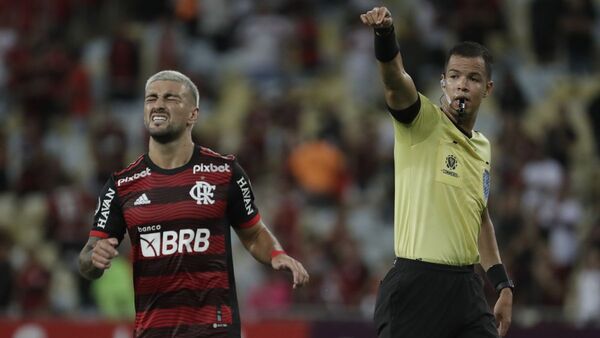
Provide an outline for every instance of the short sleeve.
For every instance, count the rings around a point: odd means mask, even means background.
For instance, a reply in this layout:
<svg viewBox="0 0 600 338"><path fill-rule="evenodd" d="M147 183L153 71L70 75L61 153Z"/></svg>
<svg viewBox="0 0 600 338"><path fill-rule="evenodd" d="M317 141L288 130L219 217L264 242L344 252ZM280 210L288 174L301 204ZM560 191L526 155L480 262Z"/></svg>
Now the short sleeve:
<svg viewBox="0 0 600 338"><path fill-rule="evenodd" d="M441 116L442 112L425 96L419 93L419 100L420 104L418 113L414 119L410 124L403 124L399 122L396 122L397 129L403 133L408 133L410 136L410 144L413 145L421 142L427 138L433 131L437 125L441 120Z"/></svg>
<svg viewBox="0 0 600 338"><path fill-rule="evenodd" d="M233 164L232 177L230 182L227 207L227 216L234 228L249 228L256 224L260 219L259 211L255 204L255 199L250 180L244 171L238 163L234 160Z"/></svg>
<svg viewBox="0 0 600 338"><path fill-rule="evenodd" d="M117 191L112 175L102 189L98 199L98 202L94 216L93 227L90 233L90 237L95 237L106 238L113 237L117 238L119 242L123 239L126 229L126 225L118 198Z"/></svg>

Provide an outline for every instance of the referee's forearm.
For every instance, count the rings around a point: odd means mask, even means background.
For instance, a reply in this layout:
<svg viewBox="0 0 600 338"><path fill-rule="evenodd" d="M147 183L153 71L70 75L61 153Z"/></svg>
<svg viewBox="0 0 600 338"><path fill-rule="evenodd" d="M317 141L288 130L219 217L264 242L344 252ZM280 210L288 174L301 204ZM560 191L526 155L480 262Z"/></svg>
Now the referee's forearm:
<svg viewBox="0 0 600 338"><path fill-rule="evenodd" d="M486 271L493 265L501 263L501 259L492 222L490 221L489 215L482 217L482 223L479 238L478 245L480 257L481 265Z"/></svg>

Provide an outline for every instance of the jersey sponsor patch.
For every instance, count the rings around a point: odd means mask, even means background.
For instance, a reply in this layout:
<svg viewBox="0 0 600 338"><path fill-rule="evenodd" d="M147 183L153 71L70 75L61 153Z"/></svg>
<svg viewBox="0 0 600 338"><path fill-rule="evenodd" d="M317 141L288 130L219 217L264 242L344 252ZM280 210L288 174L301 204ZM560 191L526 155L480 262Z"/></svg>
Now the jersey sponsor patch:
<svg viewBox="0 0 600 338"><path fill-rule="evenodd" d="M96 226L100 228L105 228L107 222L110 214L110 210L111 204L115 196L116 191L109 187L108 190L105 194L99 209L96 213L99 213L99 217Z"/></svg>
<svg viewBox="0 0 600 338"><path fill-rule="evenodd" d="M253 207L252 206L252 197L251 193L250 186L244 177L242 177L236 181L242 193L243 201L244 201L244 205L247 215L251 215L254 211Z"/></svg>
<svg viewBox="0 0 600 338"><path fill-rule="evenodd" d="M199 173L216 172L222 173L226 172L230 172L230 165L226 163L221 165L216 165L212 163L208 164L197 164L193 166L193 174Z"/></svg>
<svg viewBox="0 0 600 338"><path fill-rule="evenodd" d="M151 174L150 168L146 168L146 169L140 172L136 173L131 176L119 179L117 182L117 186L121 186L121 184L128 183L144 177L150 176Z"/></svg>
<svg viewBox="0 0 600 338"><path fill-rule="evenodd" d="M210 230L202 227L197 229L181 229L178 231L168 231L140 234L140 240L141 252L143 257L158 257L172 255L176 253L182 253L203 252L207 250L209 246Z"/></svg>

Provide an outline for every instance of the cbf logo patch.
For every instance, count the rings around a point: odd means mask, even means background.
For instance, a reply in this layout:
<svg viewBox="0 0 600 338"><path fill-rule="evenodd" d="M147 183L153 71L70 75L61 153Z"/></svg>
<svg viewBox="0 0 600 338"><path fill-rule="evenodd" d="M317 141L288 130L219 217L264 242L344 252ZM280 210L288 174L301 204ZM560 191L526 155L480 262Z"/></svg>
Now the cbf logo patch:
<svg viewBox="0 0 600 338"><path fill-rule="evenodd" d="M455 170L456 168L458 163L456 157L453 155L448 155L446 158L446 167L451 170Z"/></svg>
<svg viewBox="0 0 600 338"><path fill-rule="evenodd" d="M483 173L483 180L482 178L483 187L484 199L486 203L488 199L490 190L490 175L488 170L486 168Z"/></svg>
<svg viewBox="0 0 600 338"><path fill-rule="evenodd" d="M441 172L447 175L457 178L459 177L458 173L455 171L458 166L458 160L456 156L451 154L446 156L444 163L446 168L443 168Z"/></svg>

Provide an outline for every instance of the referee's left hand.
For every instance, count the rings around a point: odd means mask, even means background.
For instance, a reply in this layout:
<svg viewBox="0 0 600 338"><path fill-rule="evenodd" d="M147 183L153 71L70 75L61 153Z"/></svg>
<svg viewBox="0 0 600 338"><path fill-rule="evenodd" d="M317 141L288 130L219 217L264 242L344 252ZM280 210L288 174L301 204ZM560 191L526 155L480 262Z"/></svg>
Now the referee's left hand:
<svg viewBox="0 0 600 338"><path fill-rule="evenodd" d="M505 336L509 328L511 323L512 313L512 303L513 297L512 290L508 288L501 289L501 291L498 299L495 305L494 310L494 314L498 328L498 332L501 337Z"/></svg>

